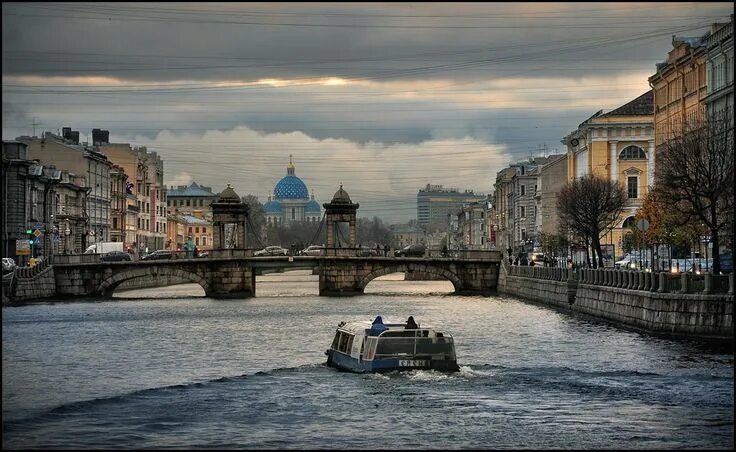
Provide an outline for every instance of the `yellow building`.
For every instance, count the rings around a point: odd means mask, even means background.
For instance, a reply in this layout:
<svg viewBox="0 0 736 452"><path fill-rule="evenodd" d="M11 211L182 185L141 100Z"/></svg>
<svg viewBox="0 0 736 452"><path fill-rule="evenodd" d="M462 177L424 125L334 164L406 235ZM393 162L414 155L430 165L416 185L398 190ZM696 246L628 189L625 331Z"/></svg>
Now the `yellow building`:
<svg viewBox="0 0 736 452"><path fill-rule="evenodd" d="M599 111L581 124L561 141L567 146L567 173L569 181L593 174L621 183L626 191L628 198L624 211L611 229L601 239L601 243L608 249L615 247L615 258L623 256L623 235L629 231L636 212L641 206L649 188L654 183L654 126L653 121L654 93L649 91L630 102L607 113Z"/></svg>
<svg viewBox="0 0 736 452"><path fill-rule="evenodd" d="M707 53L706 40L710 33L700 38L681 38L673 37L672 42L673 48L669 53L666 61L656 65L657 72L648 79L654 93L654 114L655 144L657 148L666 141L682 134L684 128L689 124L695 124L705 119L705 104L704 100L707 95L706 62Z"/></svg>

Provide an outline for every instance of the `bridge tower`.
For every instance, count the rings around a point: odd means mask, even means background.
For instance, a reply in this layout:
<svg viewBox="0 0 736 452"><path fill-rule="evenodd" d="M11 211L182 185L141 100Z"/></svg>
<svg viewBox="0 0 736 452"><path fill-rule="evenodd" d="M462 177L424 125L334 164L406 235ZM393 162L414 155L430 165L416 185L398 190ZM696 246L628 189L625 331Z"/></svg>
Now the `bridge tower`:
<svg viewBox="0 0 736 452"><path fill-rule="evenodd" d="M336 237L338 223L345 222L349 223L349 245L352 249L356 247L356 214L359 204L352 202L347 192L343 190L342 183L339 189L335 194L331 202L322 204L326 211L325 217L327 228L327 239L326 248L335 248L338 244Z"/></svg>
<svg viewBox="0 0 736 452"><path fill-rule="evenodd" d="M211 204L213 215L213 249L218 249L233 248L240 249L247 248L247 227L249 211L249 206L245 204L229 184L226 188L220 193L217 200ZM226 246L226 226L231 224L234 225L232 230L231 247Z"/></svg>

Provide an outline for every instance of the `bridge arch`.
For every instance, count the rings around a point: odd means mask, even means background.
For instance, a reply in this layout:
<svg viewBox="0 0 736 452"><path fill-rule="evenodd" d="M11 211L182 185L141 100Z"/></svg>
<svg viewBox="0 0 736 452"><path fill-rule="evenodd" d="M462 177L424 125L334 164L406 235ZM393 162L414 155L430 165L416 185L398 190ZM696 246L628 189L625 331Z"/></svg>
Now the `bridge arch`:
<svg viewBox="0 0 736 452"><path fill-rule="evenodd" d="M453 273L445 269L431 266L431 265L422 264L423 269L409 268L415 265L403 263L405 264L394 264L379 268L374 270L362 278L358 285L358 289L362 292L370 281L378 277L393 273L401 272L418 271L432 275L443 277L451 282L456 292L462 289L463 287L461 280Z"/></svg>
<svg viewBox="0 0 736 452"><path fill-rule="evenodd" d="M210 290L208 281L197 273L192 272L168 266L152 267L148 266L142 267L131 266L123 271L114 274L103 280L98 287L97 293L107 297L111 297L115 289L123 282L134 279L149 276L172 276L187 280L200 285L203 289L206 296L210 296Z"/></svg>

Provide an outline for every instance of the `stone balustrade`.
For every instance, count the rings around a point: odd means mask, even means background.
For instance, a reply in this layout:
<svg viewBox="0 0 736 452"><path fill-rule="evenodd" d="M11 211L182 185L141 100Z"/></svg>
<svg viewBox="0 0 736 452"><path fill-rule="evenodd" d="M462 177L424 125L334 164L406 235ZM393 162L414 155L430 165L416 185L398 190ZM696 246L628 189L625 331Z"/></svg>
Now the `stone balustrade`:
<svg viewBox="0 0 736 452"><path fill-rule="evenodd" d="M734 294L734 277L733 273L726 275L714 275L710 273L697 274L689 273L652 272L612 268L581 268L575 269L556 267L533 267L512 265L506 267L508 275L529 278L559 281L574 280L582 284L642 291L664 293L715 294Z"/></svg>

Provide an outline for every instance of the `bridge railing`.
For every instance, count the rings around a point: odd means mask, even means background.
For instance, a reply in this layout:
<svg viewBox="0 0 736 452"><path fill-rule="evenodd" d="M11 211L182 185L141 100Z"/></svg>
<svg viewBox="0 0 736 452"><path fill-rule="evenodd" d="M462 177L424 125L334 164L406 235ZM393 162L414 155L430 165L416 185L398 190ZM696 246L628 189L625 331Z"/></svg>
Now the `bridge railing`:
<svg viewBox="0 0 736 452"><path fill-rule="evenodd" d="M49 257L51 264L71 264L94 263L99 263L102 256L102 254L95 254L92 253L88 254L77 254L57 255L53 255Z"/></svg>
<svg viewBox="0 0 736 452"><path fill-rule="evenodd" d="M212 258L243 258L252 257L257 249L247 248L242 249L216 249L207 251L208 254L207 257Z"/></svg>
<svg viewBox="0 0 736 452"><path fill-rule="evenodd" d="M501 255L500 251L490 250L453 250L431 249L427 249L425 253L425 257L438 258L463 259L499 260L501 259Z"/></svg>

